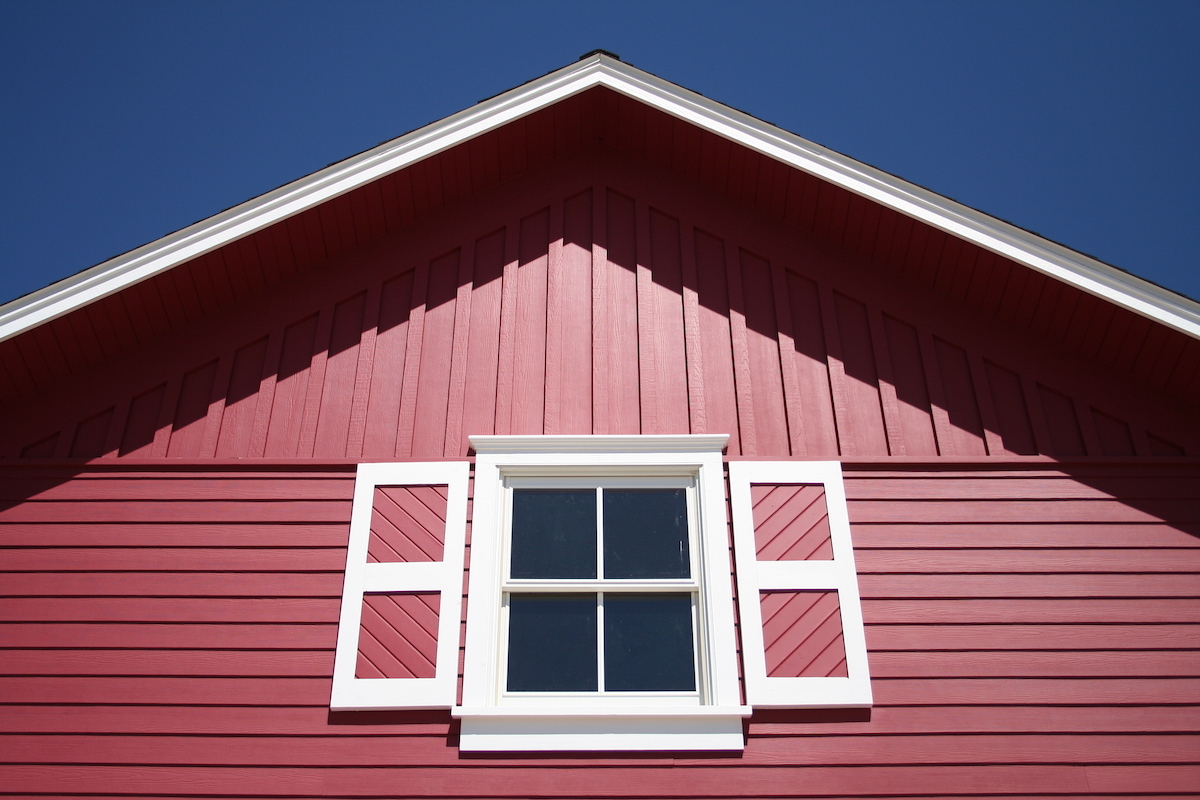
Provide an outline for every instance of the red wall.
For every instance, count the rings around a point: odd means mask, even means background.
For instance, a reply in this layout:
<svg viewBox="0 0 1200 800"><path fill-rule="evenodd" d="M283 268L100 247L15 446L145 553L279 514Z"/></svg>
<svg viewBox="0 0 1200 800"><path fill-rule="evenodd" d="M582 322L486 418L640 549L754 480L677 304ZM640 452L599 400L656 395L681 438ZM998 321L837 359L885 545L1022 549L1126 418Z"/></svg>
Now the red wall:
<svg viewBox="0 0 1200 800"><path fill-rule="evenodd" d="M779 796L1200 794L1200 713L1200 465L1200 425L1192 407L1034 336L1011 320L1041 308L1038 297L996 300L1006 318L961 310L839 243L763 219L707 190L600 149L557 160L282 281L271 293L196 319L169 337L137 344L5 409L0 452L0 793L258 796ZM742 757L459 758L448 713L330 714L328 701L355 461L465 457L470 433L731 433L730 457L839 458L845 463L876 704L869 717L795 712L757 713Z"/></svg>
<svg viewBox="0 0 1200 800"><path fill-rule="evenodd" d="M959 310L868 262L811 236L758 220L741 208L608 154L562 160L461 205L429 224L385 237L259 299L90 371L7 411L0 456L33 458L432 457L466 455L469 433L732 433L731 454L820 457L846 456L1175 455L1200 452L1200 424L1191 409L1107 369L1105 364L1067 356L1008 323Z"/></svg>
<svg viewBox="0 0 1200 800"><path fill-rule="evenodd" d="M0 574L0 791L16 793L272 796L719 796L1044 795L1194 793L1200 785L1200 582L1200 518L1194 498L1200 467L1176 462L1105 463L1081 462L1001 466L848 464L846 476L876 704L868 720L849 721L832 713L760 712L750 721L747 748L741 757L669 755L532 758L459 758L448 712L329 713L328 702L353 471L347 466L187 466L165 471L115 465L86 468L10 466L1 470L4 572Z"/></svg>

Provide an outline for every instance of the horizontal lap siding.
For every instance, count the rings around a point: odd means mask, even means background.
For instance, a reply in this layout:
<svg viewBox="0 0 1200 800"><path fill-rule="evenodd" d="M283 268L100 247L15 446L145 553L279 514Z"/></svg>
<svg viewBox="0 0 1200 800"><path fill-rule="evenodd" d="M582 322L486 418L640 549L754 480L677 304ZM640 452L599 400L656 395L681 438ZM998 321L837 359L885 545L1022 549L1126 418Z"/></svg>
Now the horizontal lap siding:
<svg viewBox="0 0 1200 800"><path fill-rule="evenodd" d="M836 712L760 712L752 720L742 758L679 754L642 757L460 758L453 744L455 727L444 712L336 713L327 711L353 474L257 470L152 472L6 473L0 531L5 570L0 576L0 790L9 793L358 797L402 792L412 796L774 797L1011 796L1106 793L1194 795L1200 788L1200 591L1195 468L1127 465L1066 470L846 469L846 479L876 703L868 720ZM964 501L988 522L961 520ZM325 508L328 520L309 519L314 508ZM189 506L212 506L206 519Z"/></svg>

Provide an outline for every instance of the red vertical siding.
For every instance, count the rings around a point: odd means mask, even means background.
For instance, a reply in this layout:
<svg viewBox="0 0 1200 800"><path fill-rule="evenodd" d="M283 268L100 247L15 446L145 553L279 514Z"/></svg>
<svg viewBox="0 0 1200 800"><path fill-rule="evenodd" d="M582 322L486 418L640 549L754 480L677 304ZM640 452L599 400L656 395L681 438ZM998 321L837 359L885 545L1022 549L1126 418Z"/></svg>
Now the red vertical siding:
<svg viewBox="0 0 1200 800"><path fill-rule="evenodd" d="M1167 400L1139 397L1137 388L1042 348L1031 351L1015 330L1006 335L908 289L813 240L745 218L664 178L650 179L620 162L601 158L605 180L595 184L595 161L572 160L408 237L380 238L262 304L231 313L218 328L199 330L86 377L87 391L65 391L10 410L0 446L9 456L40 457L436 457L465 455L472 433L638 433L728 432L733 455L828 457L1168 454L1200 450L1200 432L1195 417Z"/></svg>

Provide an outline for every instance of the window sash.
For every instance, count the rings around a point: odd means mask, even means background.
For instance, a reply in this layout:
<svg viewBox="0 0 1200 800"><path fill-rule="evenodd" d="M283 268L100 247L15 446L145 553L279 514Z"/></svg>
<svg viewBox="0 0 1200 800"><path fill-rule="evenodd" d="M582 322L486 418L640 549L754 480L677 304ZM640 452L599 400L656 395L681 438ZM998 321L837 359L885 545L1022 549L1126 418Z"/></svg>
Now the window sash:
<svg viewBox="0 0 1200 800"><path fill-rule="evenodd" d="M558 698L623 697L641 698L644 703L649 696L679 698L695 703L701 702L707 664L700 634L699 612L703 591L698 577L696 483L692 476L596 476L546 477L522 476L506 480L503 560L506 576L501 587L500 657L498 665L502 671L498 683L503 699L513 702L525 697L549 696ZM605 595L662 594L688 594L691 598L691 657L694 689L670 691L659 690L615 691L606 688L606 649ZM552 594L586 594L596 598L596 663L597 689L591 690L549 692L510 689L508 671L512 656L510 601L511 596L534 596ZM605 578L605 491L680 489L685 491L686 526L689 577L680 578ZM558 490L591 490L595 492L596 578L511 578L514 545L515 499L517 491Z"/></svg>

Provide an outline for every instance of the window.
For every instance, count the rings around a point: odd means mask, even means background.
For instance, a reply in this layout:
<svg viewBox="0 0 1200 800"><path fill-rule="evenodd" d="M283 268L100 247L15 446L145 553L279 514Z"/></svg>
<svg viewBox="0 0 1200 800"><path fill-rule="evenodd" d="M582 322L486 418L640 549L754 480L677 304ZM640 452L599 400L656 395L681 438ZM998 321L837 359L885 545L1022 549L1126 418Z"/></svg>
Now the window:
<svg viewBox="0 0 1200 800"><path fill-rule="evenodd" d="M563 698L641 703L649 692L659 699L699 704L696 620L701 593L692 563L695 486L691 477L631 480L514 478L507 481L504 535L501 642L507 651L503 658L502 700L558 702Z"/></svg>
<svg viewBox="0 0 1200 800"><path fill-rule="evenodd" d="M731 577L721 454L726 436L637 436L529 437L472 436L477 457L463 703L453 712L462 719L461 747L465 750L523 750L742 749L742 719L751 710L740 703L734 639Z"/></svg>
<svg viewBox="0 0 1200 800"><path fill-rule="evenodd" d="M731 461L727 468L740 623L740 672L722 452L727 436L687 436L472 436L477 451L465 639L461 632L470 466L468 462L360 464L355 488L331 699L334 710L441 708L461 719L460 749L466 751L741 750L744 720L754 708L870 707L871 689L845 493L838 462Z"/></svg>

